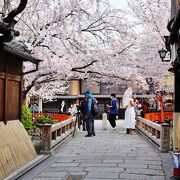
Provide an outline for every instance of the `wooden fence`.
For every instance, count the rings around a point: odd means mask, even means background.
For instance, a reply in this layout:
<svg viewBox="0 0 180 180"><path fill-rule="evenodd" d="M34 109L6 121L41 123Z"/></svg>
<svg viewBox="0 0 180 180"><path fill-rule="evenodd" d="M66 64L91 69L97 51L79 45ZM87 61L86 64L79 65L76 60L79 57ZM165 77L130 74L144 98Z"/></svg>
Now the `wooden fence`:
<svg viewBox="0 0 180 180"><path fill-rule="evenodd" d="M170 134L170 128L169 124L166 123L158 124L154 122L148 120L139 116L137 116L136 119L136 125L137 129L147 136L149 138L159 146L161 151L163 152L167 152L169 150Z"/></svg>
<svg viewBox="0 0 180 180"><path fill-rule="evenodd" d="M56 145L64 140L72 134L73 135L76 133L77 127L76 117L72 117L68 119L58 123L54 124L39 124L39 126L41 130L41 152L44 153L50 153L52 150Z"/></svg>
<svg viewBox="0 0 180 180"><path fill-rule="evenodd" d="M12 173L16 171L18 169L22 167L29 162L37 157L37 155L34 147L32 142L31 141L30 137L27 132L24 128L22 124L19 120L15 120L11 121L8 121L6 125L5 126L4 122L0 122L0 178L1 180L8 176Z"/></svg>

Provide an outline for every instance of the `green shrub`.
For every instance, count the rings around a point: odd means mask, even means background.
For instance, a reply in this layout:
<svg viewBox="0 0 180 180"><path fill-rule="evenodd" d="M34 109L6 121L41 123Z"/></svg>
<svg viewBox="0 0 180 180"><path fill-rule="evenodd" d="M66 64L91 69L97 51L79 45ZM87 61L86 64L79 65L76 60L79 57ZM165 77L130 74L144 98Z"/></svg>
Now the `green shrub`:
<svg viewBox="0 0 180 180"><path fill-rule="evenodd" d="M47 116L39 116L37 117L36 118L36 122L42 124L53 124L54 122L52 118L53 117Z"/></svg>
<svg viewBox="0 0 180 180"><path fill-rule="evenodd" d="M34 124L32 120L32 114L29 108L28 107L23 105L22 108L22 124L24 125L25 129L29 130L33 128Z"/></svg>

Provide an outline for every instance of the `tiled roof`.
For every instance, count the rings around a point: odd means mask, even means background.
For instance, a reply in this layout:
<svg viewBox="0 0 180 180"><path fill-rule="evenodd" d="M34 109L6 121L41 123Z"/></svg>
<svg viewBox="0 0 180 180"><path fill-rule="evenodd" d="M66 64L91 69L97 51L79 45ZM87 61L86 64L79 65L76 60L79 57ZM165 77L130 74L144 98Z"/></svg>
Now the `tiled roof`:
<svg viewBox="0 0 180 180"><path fill-rule="evenodd" d="M22 43L14 41L12 41L8 43L2 43L1 46L0 50L10 54L14 54L13 55L18 57L24 61L29 61L35 64L37 64L43 60L40 60L34 57L30 54L29 55L28 51L26 47L22 45Z"/></svg>

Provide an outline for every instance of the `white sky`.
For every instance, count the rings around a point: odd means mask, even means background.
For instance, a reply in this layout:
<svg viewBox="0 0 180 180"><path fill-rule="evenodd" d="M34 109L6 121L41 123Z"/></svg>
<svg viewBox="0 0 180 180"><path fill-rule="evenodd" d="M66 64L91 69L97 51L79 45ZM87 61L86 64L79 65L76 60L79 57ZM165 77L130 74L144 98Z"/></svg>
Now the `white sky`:
<svg viewBox="0 0 180 180"><path fill-rule="evenodd" d="M122 8L127 7L127 0L109 0L110 3L113 7L119 9L117 8Z"/></svg>
<svg viewBox="0 0 180 180"><path fill-rule="evenodd" d="M109 0L110 5L114 8L117 9L123 9L128 8L128 2L127 4L128 0ZM136 26L135 31L138 32L142 32L142 26L140 25L138 26ZM132 16L128 15L127 16L130 20L134 19Z"/></svg>

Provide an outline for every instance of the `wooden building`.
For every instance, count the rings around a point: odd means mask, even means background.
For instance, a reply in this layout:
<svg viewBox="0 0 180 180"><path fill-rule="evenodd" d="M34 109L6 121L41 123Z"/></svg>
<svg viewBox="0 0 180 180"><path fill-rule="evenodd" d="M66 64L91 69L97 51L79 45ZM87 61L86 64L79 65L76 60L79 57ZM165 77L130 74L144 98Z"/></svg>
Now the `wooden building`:
<svg viewBox="0 0 180 180"><path fill-rule="evenodd" d="M23 61L28 61L35 64L37 68L40 61L33 57L26 52L23 46L20 45L16 42L11 41L10 43L1 43L0 46L0 179L6 177L36 157L36 152L34 147L29 136L23 126L21 122L22 95L23 73Z"/></svg>
<svg viewBox="0 0 180 180"><path fill-rule="evenodd" d="M176 150L180 150L180 0L171 0L171 19L168 23L167 27L170 33L168 38L167 41L166 43L165 41L166 49L171 52L172 69L171 67L170 70L170 71L174 73L174 104L173 123L173 139L174 137L173 144L173 149Z"/></svg>

